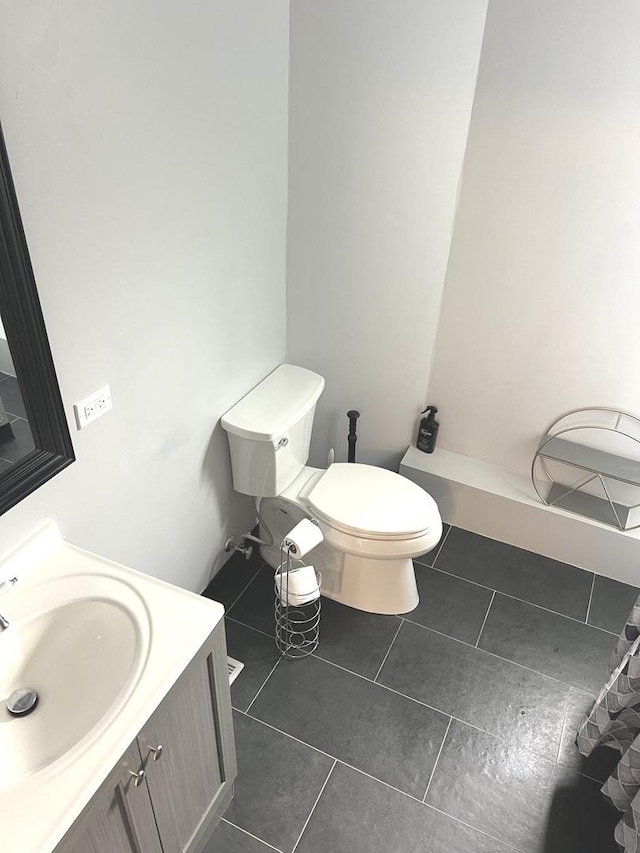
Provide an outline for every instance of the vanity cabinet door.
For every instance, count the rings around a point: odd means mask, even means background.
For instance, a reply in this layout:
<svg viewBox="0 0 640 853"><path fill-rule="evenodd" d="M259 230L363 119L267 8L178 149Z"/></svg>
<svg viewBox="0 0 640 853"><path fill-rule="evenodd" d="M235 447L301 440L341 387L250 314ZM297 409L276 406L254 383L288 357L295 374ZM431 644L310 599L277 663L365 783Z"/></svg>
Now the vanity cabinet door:
<svg viewBox="0 0 640 853"><path fill-rule="evenodd" d="M214 632L208 654L197 657L140 733L138 743L144 764L158 830L165 853L189 853L200 848L215 820L231 799L236 769L224 630L221 622Z"/></svg>
<svg viewBox="0 0 640 853"><path fill-rule="evenodd" d="M134 741L101 788L64 838L55 849L55 853L162 853L147 786L144 776L137 786L136 779L130 774L138 774L142 768L138 747Z"/></svg>

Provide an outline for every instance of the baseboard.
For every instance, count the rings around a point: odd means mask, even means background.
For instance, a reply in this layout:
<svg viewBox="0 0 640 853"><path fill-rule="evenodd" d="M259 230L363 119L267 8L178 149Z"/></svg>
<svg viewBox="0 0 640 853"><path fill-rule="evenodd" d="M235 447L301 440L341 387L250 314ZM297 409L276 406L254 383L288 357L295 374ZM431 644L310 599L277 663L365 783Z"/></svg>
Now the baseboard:
<svg viewBox="0 0 640 853"><path fill-rule="evenodd" d="M528 476L442 449L436 449L433 454L425 454L413 446L405 453L400 466L400 473L418 484L431 494L438 504L443 521L464 529L538 553L635 586L640 586L640 530L625 531L542 504L535 492Z"/></svg>

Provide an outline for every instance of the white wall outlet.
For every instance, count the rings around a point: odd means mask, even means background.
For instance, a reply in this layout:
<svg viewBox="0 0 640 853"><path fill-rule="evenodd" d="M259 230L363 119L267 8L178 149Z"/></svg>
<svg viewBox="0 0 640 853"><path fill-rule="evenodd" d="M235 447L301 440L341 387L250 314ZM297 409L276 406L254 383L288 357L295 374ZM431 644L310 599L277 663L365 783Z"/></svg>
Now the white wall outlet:
<svg viewBox="0 0 640 853"><path fill-rule="evenodd" d="M106 385L74 405L74 411L78 430L82 429L95 420L113 408L109 383Z"/></svg>

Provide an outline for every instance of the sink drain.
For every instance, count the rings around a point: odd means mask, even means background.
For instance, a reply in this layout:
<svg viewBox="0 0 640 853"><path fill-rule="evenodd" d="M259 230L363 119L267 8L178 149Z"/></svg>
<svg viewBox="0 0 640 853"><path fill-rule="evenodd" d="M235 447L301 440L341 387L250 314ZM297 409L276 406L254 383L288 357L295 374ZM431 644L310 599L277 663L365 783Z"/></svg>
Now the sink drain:
<svg viewBox="0 0 640 853"><path fill-rule="evenodd" d="M24 716L29 714L36 708L38 701L38 695L35 689L27 687L23 687L13 691L7 700L6 705L8 712L15 716Z"/></svg>

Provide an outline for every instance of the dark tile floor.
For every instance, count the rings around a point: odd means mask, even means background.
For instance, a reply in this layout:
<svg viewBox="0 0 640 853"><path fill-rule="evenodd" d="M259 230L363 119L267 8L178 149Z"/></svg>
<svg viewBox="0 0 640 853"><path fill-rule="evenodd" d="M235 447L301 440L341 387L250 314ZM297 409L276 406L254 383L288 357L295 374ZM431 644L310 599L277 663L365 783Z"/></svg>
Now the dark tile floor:
<svg viewBox="0 0 640 853"><path fill-rule="evenodd" d="M320 646L312 657L294 662L279 659L271 636L273 625L272 571L257 559L232 558L204 593L226 605L228 653L246 664L232 688L239 770L234 799L204 853L406 853L617 853L612 830L620 816L600 795L599 786L614 766L618 754L603 747L585 761L573 746L576 728L606 678L608 657L639 590L456 528L448 529L439 546L415 564L421 599L418 608L403 617L366 614L323 599Z"/></svg>

